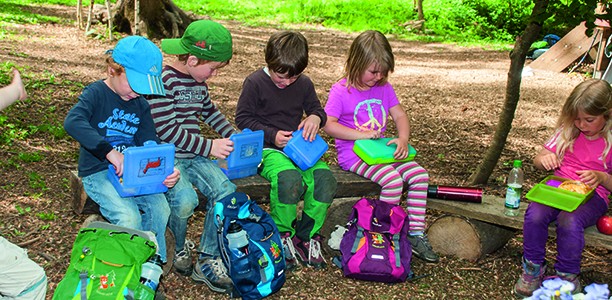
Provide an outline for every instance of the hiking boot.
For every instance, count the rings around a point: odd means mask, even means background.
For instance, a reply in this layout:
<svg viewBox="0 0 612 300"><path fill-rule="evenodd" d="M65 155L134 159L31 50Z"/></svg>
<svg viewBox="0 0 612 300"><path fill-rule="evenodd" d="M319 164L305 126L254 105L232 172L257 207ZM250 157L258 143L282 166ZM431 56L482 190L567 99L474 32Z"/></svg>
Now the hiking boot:
<svg viewBox="0 0 612 300"><path fill-rule="evenodd" d="M198 260L191 276L191 279L199 283L204 283L213 291L221 293L228 293L232 291L233 287L233 283L227 274L227 270L223 264L221 258L217 257L208 256Z"/></svg>
<svg viewBox="0 0 612 300"><path fill-rule="evenodd" d="M321 242L323 237L317 234L316 234L307 242L303 241L296 236L293 237L292 240L295 250L296 257L302 264L314 267L316 269L321 269L326 267L326 262L322 254L321 249Z"/></svg>
<svg viewBox="0 0 612 300"><path fill-rule="evenodd" d="M419 258L427 262L434 263L439 262L439 258L438 254L433 251L431 246L428 240L426 235L424 233L419 235L408 235L408 239L411 245L412 253Z"/></svg>
<svg viewBox="0 0 612 300"><path fill-rule="evenodd" d="M521 276L517 281L515 285L513 290L516 295L520 297L524 298L532 296L533 292L541 286L546 269L545 263L541 265L533 263L527 260L523 256L522 262L523 268L523 272Z"/></svg>
<svg viewBox="0 0 612 300"><path fill-rule="evenodd" d="M175 270L180 274L184 276L191 276L193 269L193 264L191 254L191 252L195 247L194 243L189 240L185 240L184 248L177 253L175 255L173 263Z"/></svg>
<svg viewBox="0 0 612 300"><path fill-rule="evenodd" d="M582 286L579 279L578 274L567 273L558 271L556 271L556 273L557 277L563 280L572 283L574 286L574 290L573 288L572 294L574 294L578 293L582 291Z"/></svg>
<svg viewBox="0 0 612 300"><path fill-rule="evenodd" d="M296 259L296 251L293 244L291 237L291 233L289 232L284 232L280 234L281 236L281 240L283 247L283 251L285 259L286 267L285 267L287 271L291 271L297 268L298 266Z"/></svg>

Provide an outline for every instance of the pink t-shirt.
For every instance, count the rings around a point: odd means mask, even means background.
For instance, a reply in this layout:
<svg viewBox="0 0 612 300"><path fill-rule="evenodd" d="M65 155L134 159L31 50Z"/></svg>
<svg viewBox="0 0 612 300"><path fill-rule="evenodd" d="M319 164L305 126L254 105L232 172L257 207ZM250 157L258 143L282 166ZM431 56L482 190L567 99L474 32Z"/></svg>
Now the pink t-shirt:
<svg viewBox="0 0 612 300"><path fill-rule="evenodd" d="M400 104L393 88L390 83L380 86L376 86L364 91L360 91L352 87L349 90L346 86L346 79L342 79L332 86L325 108L327 115L338 119L338 123L352 129L358 129L377 130L384 134L389 117L389 109L394 106ZM338 154L338 163L343 169L347 170L360 159L353 151L354 140L345 140L336 138L335 141Z"/></svg>
<svg viewBox="0 0 612 300"><path fill-rule="evenodd" d="M601 171L607 173L611 173L612 161L612 151L610 151L606 157L606 169L604 166L601 156L605 148L605 141L602 137L594 140L588 140L583 133L580 133L573 145L573 151L566 149L560 168L555 171L554 175L574 180L579 180L579 176L575 171L588 170ZM548 150L552 152L556 151L557 142L561 131L557 131L544 146ZM608 195L611 193L604 187L600 184L595 191L609 203Z"/></svg>

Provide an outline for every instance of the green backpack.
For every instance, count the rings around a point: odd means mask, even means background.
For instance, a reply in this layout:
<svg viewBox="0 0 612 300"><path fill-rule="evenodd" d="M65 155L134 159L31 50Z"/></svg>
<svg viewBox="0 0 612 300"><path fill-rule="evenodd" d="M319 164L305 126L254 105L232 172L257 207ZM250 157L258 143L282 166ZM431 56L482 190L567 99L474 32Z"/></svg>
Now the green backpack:
<svg viewBox="0 0 612 300"><path fill-rule="evenodd" d="M59 283L53 295L53 299L71 299L75 300L86 299L153 299L156 292L140 283L140 279L142 264L156 252L156 246L154 242L131 232L100 228L84 228L79 231L73 246L69 265L64 277Z"/></svg>

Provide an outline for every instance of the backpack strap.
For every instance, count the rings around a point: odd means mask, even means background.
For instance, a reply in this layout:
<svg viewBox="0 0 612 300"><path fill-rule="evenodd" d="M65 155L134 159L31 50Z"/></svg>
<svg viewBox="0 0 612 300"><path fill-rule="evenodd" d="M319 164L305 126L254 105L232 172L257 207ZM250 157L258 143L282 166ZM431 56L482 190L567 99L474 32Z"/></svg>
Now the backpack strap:
<svg viewBox="0 0 612 300"><path fill-rule="evenodd" d="M265 272L269 262L268 261L265 255L262 255L258 261L260 268L260 274L261 282L267 282L271 279L269 278L267 278L266 273L267 272Z"/></svg>
<svg viewBox="0 0 612 300"><path fill-rule="evenodd" d="M401 267L401 263L400 258L401 260L400 251L400 244L399 240L400 238L400 234L394 234L393 237L393 243L395 250L394 249L395 255L396 266L397 268Z"/></svg>
<svg viewBox="0 0 612 300"><path fill-rule="evenodd" d="M79 273L79 275L81 286L80 291L81 299L83 300L87 300L87 283L88 275L87 271L83 271Z"/></svg>
<svg viewBox="0 0 612 300"><path fill-rule="evenodd" d="M356 235L351 252L353 254L355 254L358 248L360 240L364 237L364 230L361 226L357 226L358 230L356 234Z"/></svg>

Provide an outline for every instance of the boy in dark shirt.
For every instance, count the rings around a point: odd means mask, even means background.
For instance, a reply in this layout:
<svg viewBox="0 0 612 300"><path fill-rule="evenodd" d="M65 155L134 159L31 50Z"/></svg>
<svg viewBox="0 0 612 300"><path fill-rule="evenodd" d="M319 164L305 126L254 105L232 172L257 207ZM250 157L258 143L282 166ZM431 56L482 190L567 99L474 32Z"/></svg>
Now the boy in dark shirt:
<svg viewBox="0 0 612 300"><path fill-rule="evenodd" d="M336 180L325 162L320 160L312 167L302 172L282 151L292 137L293 131L303 129L303 134L300 138L313 141L319 129L325 125L326 115L320 103L310 78L302 74L308 63L308 47L306 39L302 34L292 31L284 31L271 35L265 48L265 58L267 66L252 73L244 81L236 112L236 122L239 129L264 130L263 162L259 174L271 182L270 200L271 214L281 233L288 270L296 265L295 258L304 264L323 269L326 264L321 252L321 244L322 238L319 234L336 190ZM297 202L304 197L304 208L301 219L297 221ZM302 119L305 112L306 118Z"/></svg>

